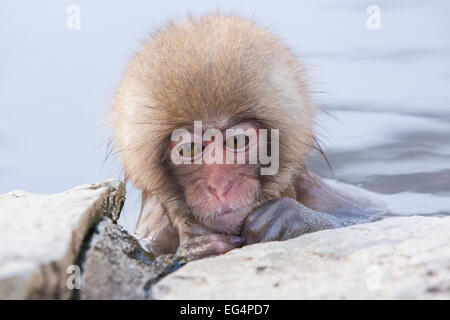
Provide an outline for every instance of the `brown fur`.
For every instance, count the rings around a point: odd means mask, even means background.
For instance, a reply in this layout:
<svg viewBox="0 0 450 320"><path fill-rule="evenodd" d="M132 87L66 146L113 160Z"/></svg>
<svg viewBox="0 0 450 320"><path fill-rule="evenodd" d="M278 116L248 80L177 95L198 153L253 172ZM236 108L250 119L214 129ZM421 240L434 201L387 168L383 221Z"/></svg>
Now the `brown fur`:
<svg viewBox="0 0 450 320"><path fill-rule="evenodd" d="M114 139L125 169L126 179L130 181L147 196L157 197L168 212L173 224L177 224L177 217L182 217L186 209L186 203L174 177L170 175L166 149L172 131L178 128L192 125L194 120L201 120L212 126L225 126L250 119L269 129L277 127L280 131L280 170L275 176L261 178L261 192L264 200L286 196L295 198L294 181L304 169L304 158L314 144L312 127L315 108L311 102L304 80L304 69L293 54L270 33L250 22L235 16L212 14L197 19L191 17L183 21L172 22L155 32L130 62L114 100L113 117Z"/></svg>

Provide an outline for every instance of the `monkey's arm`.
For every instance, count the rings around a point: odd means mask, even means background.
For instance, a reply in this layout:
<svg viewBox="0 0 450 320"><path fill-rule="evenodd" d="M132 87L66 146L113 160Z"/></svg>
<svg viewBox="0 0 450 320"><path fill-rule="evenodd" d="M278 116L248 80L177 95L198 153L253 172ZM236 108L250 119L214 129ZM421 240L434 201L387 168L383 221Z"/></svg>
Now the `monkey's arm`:
<svg viewBox="0 0 450 320"><path fill-rule="evenodd" d="M246 245L261 242L277 240L285 240L297 237L304 234L320 230L336 228L344 226L344 223L339 219L333 216L327 214L314 211L310 209L293 199L284 197L279 199L269 201L259 208L251 213L245 220L242 235Z"/></svg>
<svg viewBox="0 0 450 320"><path fill-rule="evenodd" d="M341 183L332 183L325 181L318 176L307 171L295 181L296 201L290 198L282 198L270 201L265 204L250 214L245 221L242 236L246 244L275 240L284 240L297 237L303 234L325 229L330 229L377 219L378 214L385 213L387 209L384 204L378 201L367 192L357 187Z"/></svg>

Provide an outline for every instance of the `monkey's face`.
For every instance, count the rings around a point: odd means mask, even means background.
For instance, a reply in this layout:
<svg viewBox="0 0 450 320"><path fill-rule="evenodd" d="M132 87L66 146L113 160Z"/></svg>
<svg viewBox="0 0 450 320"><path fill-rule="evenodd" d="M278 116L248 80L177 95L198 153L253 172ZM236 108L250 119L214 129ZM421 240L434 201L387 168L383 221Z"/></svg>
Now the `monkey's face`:
<svg viewBox="0 0 450 320"><path fill-rule="evenodd" d="M171 144L170 149L174 175L182 187L187 204L196 220L215 231L234 234L239 234L243 222L246 217L260 202L260 189L259 166L255 160L258 141L258 132L256 126L246 122L225 130L209 129L205 131L197 130L197 134L192 132L185 133L180 140Z"/></svg>

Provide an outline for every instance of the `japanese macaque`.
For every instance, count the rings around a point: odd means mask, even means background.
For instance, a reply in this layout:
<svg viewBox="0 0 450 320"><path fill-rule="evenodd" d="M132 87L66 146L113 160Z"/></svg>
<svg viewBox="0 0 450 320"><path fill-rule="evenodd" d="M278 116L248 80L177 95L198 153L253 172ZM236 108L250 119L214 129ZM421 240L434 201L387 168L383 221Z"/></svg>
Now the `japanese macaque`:
<svg viewBox="0 0 450 320"><path fill-rule="evenodd" d="M247 244L272 240L284 240L321 229L334 228L344 225L339 215L371 211L371 202L357 202L307 171L304 157L317 146L313 130L314 119L318 109L311 101L305 80L303 67L293 54L273 35L249 21L230 15L211 14L203 17L172 22L155 32L132 59L115 96L113 112L114 139L125 170L125 178L142 191L142 208L137 230L147 241L147 248L156 254L173 253L193 259L223 253ZM246 158L244 162L236 161L238 153Z"/></svg>

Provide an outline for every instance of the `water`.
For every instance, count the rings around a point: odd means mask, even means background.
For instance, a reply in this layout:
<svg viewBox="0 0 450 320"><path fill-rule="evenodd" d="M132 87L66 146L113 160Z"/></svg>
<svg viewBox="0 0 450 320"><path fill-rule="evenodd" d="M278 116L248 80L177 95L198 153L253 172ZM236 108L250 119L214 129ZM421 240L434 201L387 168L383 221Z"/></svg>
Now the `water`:
<svg viewBox="0 0 450 320"><path fill-rule="evenodd" d="M392 215L450 215L450 55L450 1L440 0L423 2L407 0L347 1L320 0L282 3L271 1L169 1L161 2L143 1L121 2L76 0L81 10L81 30L71 31L66 28L67 8L73 1L27 1L3 0L0 5L0 115L0 194L17 188L42 193L59 192L81 184L121 177L120 165L114 157L104 163L109 131L107 118L112 95L128 59L148 32L168 18L183 16L188 12L201 13L221 8L252 17L261 25L268 25L305 63L314 100L332 115L320 117L317 130L334 172L334 177L318 154L312 154L308 160L309 168L323 176L365 188L387 203ZM127 229L133 231L139 208L138 192L131 190L120 221ZM366 26L366 8L374 3L381 8L381 30L369 30Z"/></svg>
<svg viewBox="0 0 450 320"><path fill-rule="evenodd" d="M319 153L312 154L308 160L309 168L322 176L353 184L376 193L374 196L387 203L391 215L411 215L415 214L440 216L450 214L450 120L442 117L429 117L383 112L372 112L353 110L335 111L338 121L329 118L321 124L334 134L323 147L332 168L332 173Z"/></svg>

